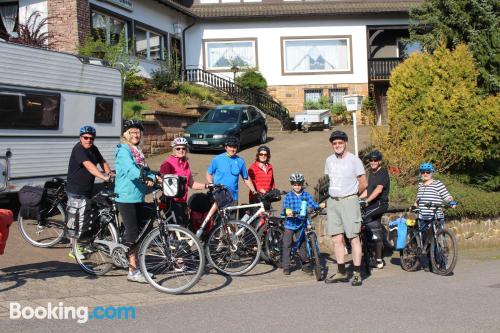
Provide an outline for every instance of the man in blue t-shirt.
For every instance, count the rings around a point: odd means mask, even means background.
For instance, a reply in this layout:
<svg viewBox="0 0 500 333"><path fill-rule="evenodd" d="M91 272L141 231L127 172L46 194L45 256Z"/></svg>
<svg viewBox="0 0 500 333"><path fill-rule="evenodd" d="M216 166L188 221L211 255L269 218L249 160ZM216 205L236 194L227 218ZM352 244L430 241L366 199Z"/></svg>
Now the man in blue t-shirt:
<svg viewBox="0 0 500 333"><path fill-rule="evenodd" d="M214 157L208 168L206 178L209 183L220 184L227 186L233 196L233 200L237 203L238 199L238 181L240 175L252 193L256 193L255 189L250 179L248 179L248 172L244 160L236 155L239 145L239 139L235 137L228 137L225 142L225 148L226 152Z"/></svg>

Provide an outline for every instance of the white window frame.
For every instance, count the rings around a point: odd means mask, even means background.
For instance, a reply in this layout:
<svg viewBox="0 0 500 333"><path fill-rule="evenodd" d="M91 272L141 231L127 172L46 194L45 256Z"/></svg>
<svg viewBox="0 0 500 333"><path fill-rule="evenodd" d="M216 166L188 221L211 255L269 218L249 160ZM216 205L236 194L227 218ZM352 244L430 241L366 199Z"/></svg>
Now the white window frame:
<svg viewBox="0 0 500 333"><path fill-rule="evenodd" d="M209 67L209 47L211 44L236 43L252 43L253 53L252 51L253 57L253 62L247 67L254 68L258 68L257 45L257 38L252 38L248 38L228 39L205 39L201 42L203 42L203 65L204 69L214 72L226 72L231 71L231 67Z"/></svg>
<svg viewBox="0 0 500 333"><path fill-rule="evenodd" d="M352 65L352 35L340 35L338 36L319 36L281 37L281 57L282 75L288 75L331 74L353 74ZM286 69L286 61L287 57L286 50L286 46L287 42L294 41L306 41L308 40L312 41L339 40L345 40L348 54L346 56L347 64L346 68L333 69L317 70L318 69L310 70L297 70L295 71Z"/></svg>
<svg viewBox="0 0 500 333"><path fill-rule="evenodd" d="M135 38L135 29L139 29L145 32L146 32L146 53L147 55L145 59L143 58L137 57L140 59L152 61L164 60L164 49L165 51L164 42L164 35L161 33L151 30L148 29L139 24L138 24L134 26L134 36ZM160 38L160 59L152 59L151 56L150 35L150 33L157 34ZM134 39L134 50L136 50L136 45L137 41Z"/></svg>
<svg viewBox="0 0 500 333"><path fill-rule="evenodd" d="M91 8L90 18L91 22L91 31L93 28L92 22L93 23L92 13L96 13L104 16L108 18L112 18L124 24L124 34L126 51L128 52L128 47L129 47L128 43L129 39L129 26L127 21L120 18L104 12L102 12L93 8ZM110 44L111 40L110 31L106 31L106 44Z"/></svg>

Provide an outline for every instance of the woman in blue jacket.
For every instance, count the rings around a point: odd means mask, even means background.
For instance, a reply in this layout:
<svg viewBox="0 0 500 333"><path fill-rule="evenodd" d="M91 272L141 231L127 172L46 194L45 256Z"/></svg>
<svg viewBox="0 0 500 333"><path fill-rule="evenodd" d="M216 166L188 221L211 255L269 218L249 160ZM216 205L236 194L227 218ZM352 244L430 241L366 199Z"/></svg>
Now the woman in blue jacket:
<svg viewBox="0 0 500 333"><path fill-rule="evenodd" d="M146 167L145 158L139 146L144 128L140 121L133 120L129 120L124 123L122 139L122 143L117 146L116 153L116 168L115 189L117 206L125 227L125 245L130 246L135 242L144 223L145 216L144 215L143 205L146 193L153 184L154 175L148 171L145 175L152 180L144 182L140 178L140 173L141 167ZM147 283L138 266L137 248L132 248L129 252L128 256L129 262L129 271L127 279L134 282Z"/></svg>

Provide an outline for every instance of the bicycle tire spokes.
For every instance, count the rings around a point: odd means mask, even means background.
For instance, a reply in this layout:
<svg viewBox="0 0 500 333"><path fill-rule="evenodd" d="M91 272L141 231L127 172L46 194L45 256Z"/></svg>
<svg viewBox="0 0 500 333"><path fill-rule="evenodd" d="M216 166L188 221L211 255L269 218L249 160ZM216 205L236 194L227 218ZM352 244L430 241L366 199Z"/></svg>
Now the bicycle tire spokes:
<svg viewBox="0 0 500 333"><path fill-rule="evenodd" d="M23 237L27 241L32 245L38 247L49 247L55 245L63 238L64 234L65 211L63 205L57 205L50 211L52 211L50 215L42 220L25 219L19 216L18 221L18 226Z"/></svg>

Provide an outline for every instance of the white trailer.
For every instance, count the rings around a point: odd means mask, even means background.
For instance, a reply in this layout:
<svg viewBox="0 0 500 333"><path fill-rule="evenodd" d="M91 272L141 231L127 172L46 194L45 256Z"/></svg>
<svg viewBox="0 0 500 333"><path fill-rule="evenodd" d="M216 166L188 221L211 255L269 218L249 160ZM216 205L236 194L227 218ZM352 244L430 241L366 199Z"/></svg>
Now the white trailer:
<svg viewBox="0 0 500 333"><path fill-rule="evenodd" d="M295 114L294 119L294 123L296 124L297 128L301 129L304 133L308 132L310 128L315 127L323 129L330 129L331 125L330 111L326 109L320 110L304 110L304 112Z"/></svg>
<svg viewBox="0 0 500 333"><path fill-rule="evenodd" d="M96 128L97 134L95 143L106 160L114 167L114 152L120 138L122 122L122 82L120 72L97 61L79 57L75 55L1 42L0 43L0 158L0 188L0 198L17 191L26 184L41 185L53 177L66 177L69 159L73 146L79 141L79 128L83 125L90 125Z"/></svg>

